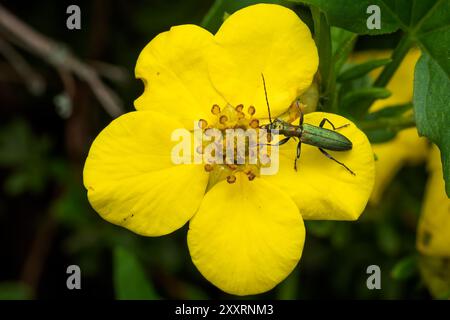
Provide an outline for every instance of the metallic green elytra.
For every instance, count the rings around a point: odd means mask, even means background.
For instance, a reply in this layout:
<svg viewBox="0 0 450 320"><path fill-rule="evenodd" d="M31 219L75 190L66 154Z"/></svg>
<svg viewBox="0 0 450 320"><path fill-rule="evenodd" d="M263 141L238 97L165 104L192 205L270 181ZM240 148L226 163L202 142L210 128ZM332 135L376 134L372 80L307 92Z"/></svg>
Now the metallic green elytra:
<svg viewBox="0 0 450 320"><path fill-rule="evenodd" d="M297 161L300 156L302 143L317 147L321 153L342 166L352 174L356 174L344 164L336 159L325 150L336 151L348 151L352 149L353 145L349 139L340 133L336 131L349 125L347 124L336 128L333 123L326 118L322 119L319 126L303 123L303 113L299 107L300 114L299 123L298 125L294 125L283 120L276 118L273 122L271 116L264 76L262 75L270 123L260 127L270 132L276 131L279 135L283 135L285 138L281 139L276 145L280 145L284 144L292 138L298 138L297 153L294 163L294 169L297 170ZM334 130L331 130L323 127L328 122Z"/></svg>

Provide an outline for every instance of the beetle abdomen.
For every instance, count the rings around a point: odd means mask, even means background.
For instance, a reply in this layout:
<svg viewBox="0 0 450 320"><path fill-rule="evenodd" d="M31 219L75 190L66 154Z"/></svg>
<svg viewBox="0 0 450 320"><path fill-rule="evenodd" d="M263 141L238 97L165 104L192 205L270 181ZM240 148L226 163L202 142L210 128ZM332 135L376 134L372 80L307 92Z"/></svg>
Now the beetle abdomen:
<svg viewBox="0 0 450 320"><path fill-rule="evenodd" d="M307 124L304 124L302 133L300 138L301 142L321 148L333 151L346 151L352 149L352 142L348 138L336 131Z"/></svg>

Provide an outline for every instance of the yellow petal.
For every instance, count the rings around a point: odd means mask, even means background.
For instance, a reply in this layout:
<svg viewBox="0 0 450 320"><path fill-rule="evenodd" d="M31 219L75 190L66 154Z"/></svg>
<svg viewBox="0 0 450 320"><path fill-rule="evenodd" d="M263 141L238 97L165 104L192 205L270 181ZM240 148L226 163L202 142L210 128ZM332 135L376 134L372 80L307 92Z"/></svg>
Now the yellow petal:
<svg viewBox="0 0 450 320"><path fill-rule="evenodd" d="M183 25L170 28L169 32L163 32L153 39L143 50L139 56L136 66L136 77L143 79L145 86L145 91L135 102L136 110L151 110L161 112L177 118L186 126L192 127L194 121L200 119L211 120L212 116L210 111L213 104L223 105L224 101L214 88L209 79L205 54L207 47L213 44L215 38L209 32L195 25Z"/></svg>
<svg viewBox="0 0 450 320"><path fill-rule="evenodd" d="M450 265L448 262L448 258L444 257L438 257L421 255L419 258L419 268L421 275L423 281L433 297L437 299L450 299Z"/></svg>
<svg viewBox="0 0 450 320"><path fill-rule="evenodd" d="M391 96L385 99L378 100L371 106L370 111L372 112L380 110L387 106L408 103L412 101L413 91L414 70L416 62L417 62L420 56L420 50L416 48L412 48L405 57L386 87L392 92ZM352 61L361 63L371 59L376 59L389 58L393 52L382 50L372 50L356 54L352 57ZM374 79L380 74L381 69L377 69L369 74Z"/></svg>
<svg viewBox="0 0 450 320"><path fill-rule="evenodd" d="M351 169L356 175L353 175L342 166L323 155L317 148L306 144L302 144L300 158L297 163L298 171L294 170L294 160L296 156L296 150L297 142L292 139L287 144L280 147L279 171L276 175L263 177L271 183L278 186L289 195L290 195L297 205L304 219L345 220L356 220L364 210L372 190L374 179L374 156L369 142L365 134L360 130L349 120L338 115L320 112L313 112L305 116L304 122L310 124L318 126L323 118L327 118L337 127L347 124L350 125L337 131L351 140L353 147L351 151L328 151L328 153ZM330 124L325 124L324 128L331 128Z"/></svg>
<svg viewBox="0 0 450 320"><path fill-rule="evenodd" d="M231 294L242 295L256 294L268 291L284 279L293 270L301 256L305 235L304 224L299 212L293 201L282 192L262 179L256 179L250 182L243 174L238 176L235 184L229 184L224 181L217 184L206 194L198 212L190 222L188 234L188 245L193 262L205 278L224 291Z"/></svg>
<svg viewBox="0 0 450 320"><path fill-rule="evenodd" d="M417 246L422 253L428 255L450 257L450 200L446 195L442 169L439 149L434 145L429 160L430 176L427 185L423 207L418 227Z"/></svg>
<svg viewBox="0 0 450 320"><path fill-rule="evenodd" d="M269 4L257 4L240 10L231 15L223 24L215 36L217 47L210 47L213 51L209 68L211 77L215 86L232 105L243 104L247 106L252 105L256 107L256 117L267 117L267 110L261 74L263 73L266 81L268 95L273 115L278 114L286 110L294 99L310 86L318 66L318 57L317 50L309 29L298 17L293 11L282 6Z"/></svg>
<svg viewBox="0 0 450 320"><path fill-rule="evenodd" d="M419 137L416 128L409 128L399 132L395 138L387 142L374 144L372 146L374 152L376 156L375 167L375 185L370 200L371 204L377 204L381 199L384 191L399 170L406 164L415 165L425 160L428 153L428 144L427 139Z"/></svg>
<svg viewBox="0 0 450 320"><path fill-rule="evenodd" d="M208 177L201 166L184 164L174 165L171 159L171 150L175 143L171 141L171 134L173 130L183 127L180 123L160 114L149 111L139 111L125 114L112 122L97 136L90 149L84 168L84 184L88 192L89 201L95 210L106 220L146 236L157 236L169 233L181 227L188 221L198 208L205 191Z"/></svg>

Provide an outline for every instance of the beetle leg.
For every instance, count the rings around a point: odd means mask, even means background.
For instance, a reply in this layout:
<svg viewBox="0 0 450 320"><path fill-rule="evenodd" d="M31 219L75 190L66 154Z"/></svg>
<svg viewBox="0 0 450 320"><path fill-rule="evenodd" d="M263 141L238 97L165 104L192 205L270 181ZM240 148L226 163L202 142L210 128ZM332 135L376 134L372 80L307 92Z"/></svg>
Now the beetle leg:
<svg viewBox="0 0 450 320"><path fill-rule="evenodd" d="M294 168L296 172L297 170L297 161L300 157L301 149L301 142L298 142L297 146L297 150L296 157L294 161Z"/></svg>
<svg viewBox="0 0 450 320"><path fill-rule="evenodd" d="M303 112L302 111L299 105L299 101L297 99L296 104L296 105L298 109L300 114L299 119L299 126L302 126L304 118Z"/></svg>
<svg viewBox="0 0 450 320"><path fill-rule="evenodd" d="M339 127L335 127L333 123L329 120L327 118L323 118L319 125L319 127L321 127L322 128L326 122L327 122L332 126L333 130L338 130L345 127L349 126L349 124L346 124Z"/></svg>
<svg viewBox="0 0 450 320"><path fill-rule="evenodd" d="M349 171L352 175L357 175L343 163L339 161L332 156L324 150L322 148L318 148L321 152L322 153L328 158L334 161L342 166Z"/></svg>

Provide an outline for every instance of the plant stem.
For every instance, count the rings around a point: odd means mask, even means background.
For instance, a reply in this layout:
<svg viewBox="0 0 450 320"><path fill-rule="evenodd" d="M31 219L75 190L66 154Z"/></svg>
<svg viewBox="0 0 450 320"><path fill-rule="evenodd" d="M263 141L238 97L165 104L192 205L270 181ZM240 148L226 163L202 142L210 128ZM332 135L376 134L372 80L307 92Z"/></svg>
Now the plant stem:
<svg viewBox="0 0 450 320"><path fill-rule="evenodd" d="M381 73L375 81L373 85L375 87L385 87L389 82L392 77L398 68L411 47L413 42L409 35L404 35L395 49L391 57L392 61L382 69L384 70ZM370 107L377 98L362 100L358 109L368 111ZM364 114L360 115L363 116Z"/></svg>
<svg viewBox="0 0 450 320"><path fill-rule="evenodd" d="M391 58L392 62L385 66L381 73L375 81L374 84L375 87L382 87L386 86L395 72L398 68L401 63L411 47L412 43L411 38L407 35L401 38L401 40L395 49L393 53Z"/></svg>
<svg viewBox="0 0 450 320"><path fill-rule="evenodd" d="M399 130L415 126L416 125L415 121L414 116L411 115L410 117L386 118L382 118L370 121L362 121L358 122L358 127L364 131L371 130L382 129L386 129Z"/></svg>
<svg viewBox="0 0 450 320"><path fill-rule="evenodd" d="M323 106L324 110L335 110L335 104L336 78L334 70L334 64L332 55L331 40L331 29L326 17L318 8L312 7L311 10L314 22L314 39L318 48L319 54L319 70L321 82L321 91L326 98L325 102Z"/></svg>

